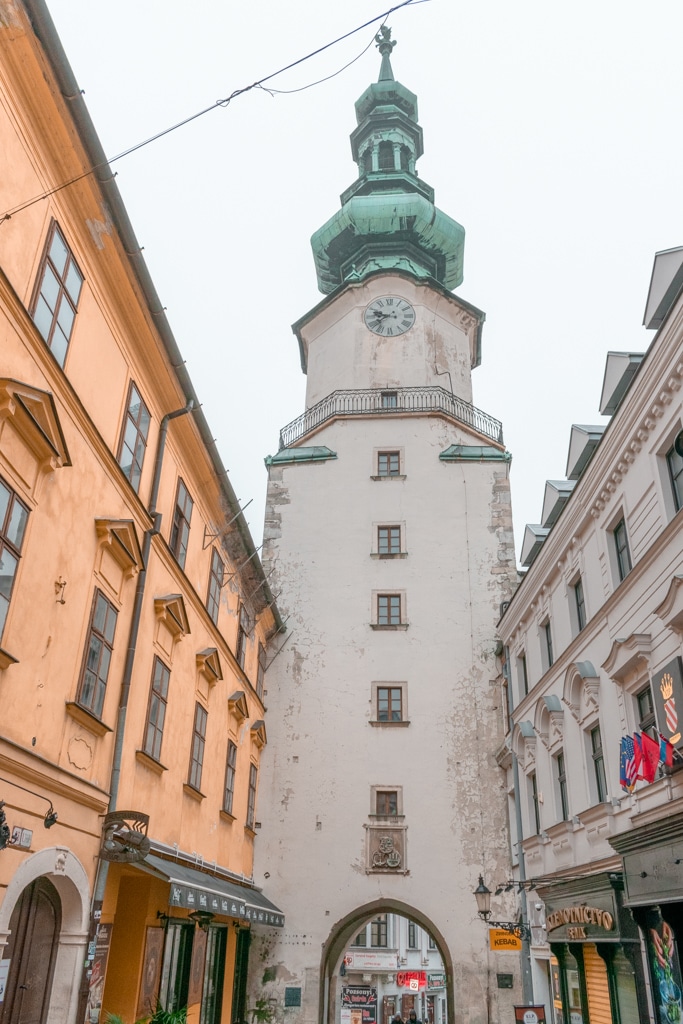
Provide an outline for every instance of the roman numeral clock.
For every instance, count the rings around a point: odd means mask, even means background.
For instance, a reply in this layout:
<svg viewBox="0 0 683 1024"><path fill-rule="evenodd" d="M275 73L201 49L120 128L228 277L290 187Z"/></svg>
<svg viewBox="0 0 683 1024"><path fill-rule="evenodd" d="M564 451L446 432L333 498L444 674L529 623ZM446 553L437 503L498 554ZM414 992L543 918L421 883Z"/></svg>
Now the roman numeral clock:
<svg viewBox="0 0 683 1024"><path fill-rule="evenodd" d="M407 300L396 296L385 296L373 300L366 308L364 312L364 321L369 330L378 335L385 336L398 336L407 332L413 325L415 321L415 310Z"/></svg>

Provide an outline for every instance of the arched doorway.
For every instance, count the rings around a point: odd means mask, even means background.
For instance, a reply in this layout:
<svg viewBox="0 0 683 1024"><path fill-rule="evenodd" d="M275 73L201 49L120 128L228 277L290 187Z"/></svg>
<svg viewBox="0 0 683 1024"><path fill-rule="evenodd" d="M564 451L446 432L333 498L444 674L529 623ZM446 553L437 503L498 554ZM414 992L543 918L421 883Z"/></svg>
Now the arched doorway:
<svg viewBox="0 0 683 1024"><path fill-rule="evenodd" d="M32 881L23 891L12 912L10 920L10 937L3 957L10 962L6 991L0 1018L0 1024L44 1024L48 1010L61 923L61 902L55 886L44 876Z"/></svg>
<svg viewBox="0 0 683 1024"><path fill-rule="evenodd" d="M322 951L321 968L320 1007L319 1019L322 1024L338 1024L336 1016L337 997L340 980L340 967L346 950L362 926L385 914L394 914L414 922L431 936L443 962L445 978L447 1017L446 1024L453 1024L454 1014L453 965L447 945L441 933L429 919L418 910L400 901L392 899L381 899L357 908L333 926Z"/></svg>

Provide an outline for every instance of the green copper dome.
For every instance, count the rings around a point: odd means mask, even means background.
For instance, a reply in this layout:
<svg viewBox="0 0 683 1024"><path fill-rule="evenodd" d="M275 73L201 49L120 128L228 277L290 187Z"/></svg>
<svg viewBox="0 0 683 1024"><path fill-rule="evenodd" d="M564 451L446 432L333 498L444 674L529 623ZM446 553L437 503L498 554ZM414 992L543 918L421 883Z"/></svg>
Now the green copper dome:
<svg viewBox="0 0 683 1024"><path fill-rule="evenodd" d="M455 289L463 280L464 228L434 206L434 190L417 176L416 163L423 152L422 130L417 121L417 97L394 79L390 59L395 42L390 39L390 29L383 27L375 39L383 59L379 79L366 90L355 104L357 127L350 137L353 156L358 166L359 177L341 196L341 208L311 239L319 287L324 294L331 293L347 281L357 281L377 270L401 269L421 279L432 278L448 289Z"/></svg>

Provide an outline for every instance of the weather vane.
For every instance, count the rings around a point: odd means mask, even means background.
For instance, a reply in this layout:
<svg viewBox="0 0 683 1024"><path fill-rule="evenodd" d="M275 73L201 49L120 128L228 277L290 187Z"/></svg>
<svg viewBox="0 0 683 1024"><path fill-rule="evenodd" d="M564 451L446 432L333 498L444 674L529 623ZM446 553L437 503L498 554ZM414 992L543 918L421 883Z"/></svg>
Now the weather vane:
<svg viewBox="0 0 683 1024"><path fill-rule="evenodd" d="M383 25L375 37L375 41L381 55L384 56L390 56L392 51L396 44L396 40L391 40L391 29L387 26Z"/></svg>

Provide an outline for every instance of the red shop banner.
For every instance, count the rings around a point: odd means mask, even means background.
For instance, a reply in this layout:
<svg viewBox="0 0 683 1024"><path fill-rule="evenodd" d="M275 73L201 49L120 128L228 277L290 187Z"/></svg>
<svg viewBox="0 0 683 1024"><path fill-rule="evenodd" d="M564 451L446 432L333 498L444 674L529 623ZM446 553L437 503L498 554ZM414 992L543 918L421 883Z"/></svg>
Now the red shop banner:
<svg viewBox="0 0 683 1024"><path fill-rule="evenodd" d="M401 971L396 974L396 982L399 987L404 987L414 991L421 989L426 988L427 984L427 975L425 971Z"/></svg>

